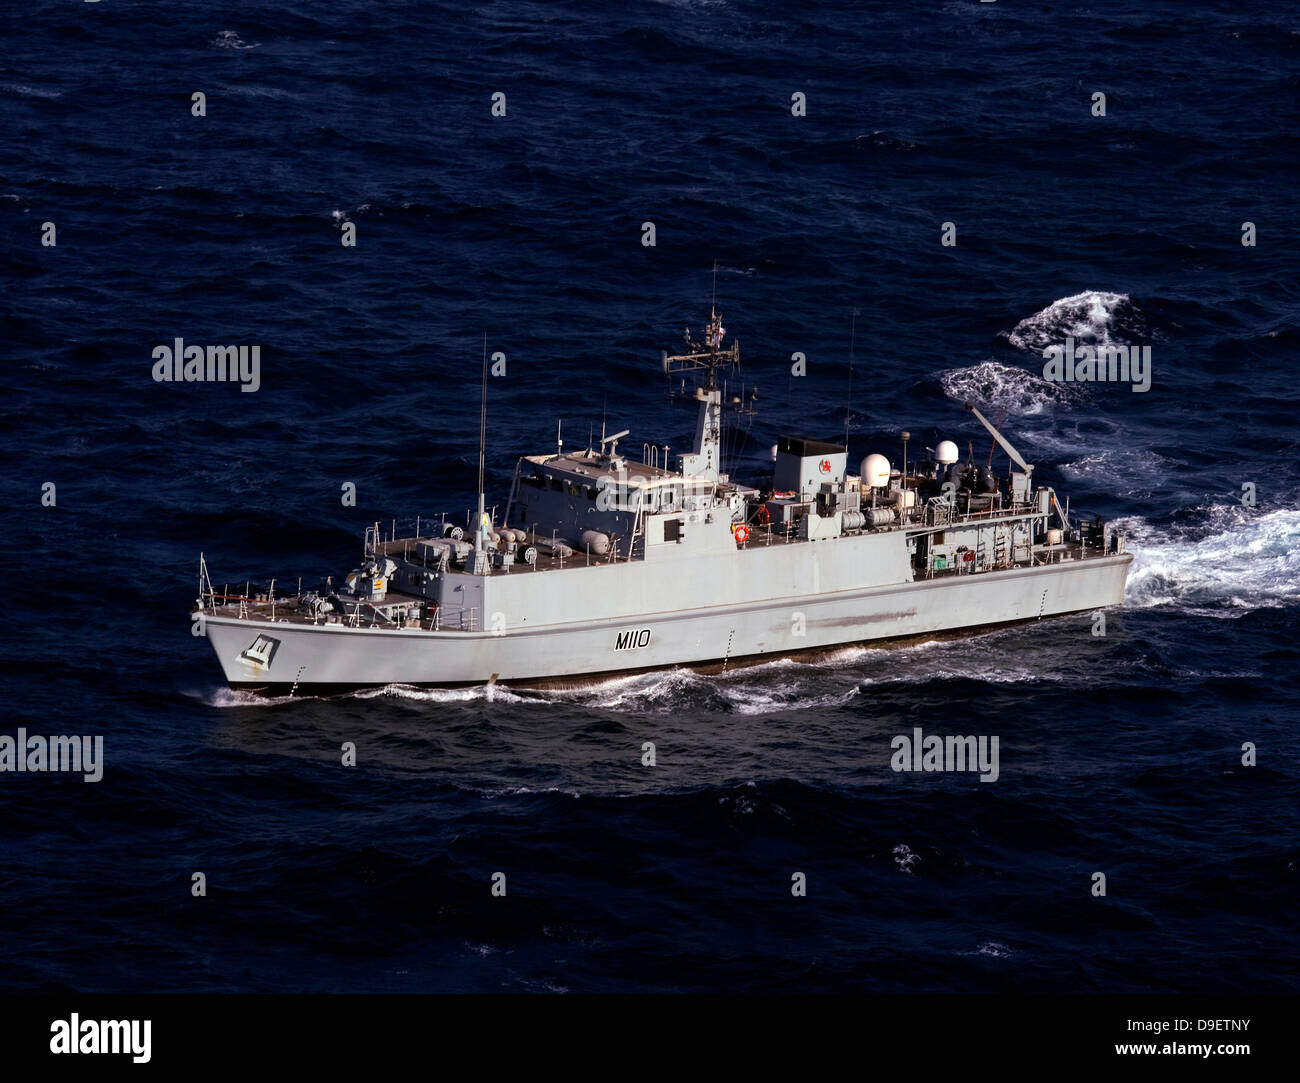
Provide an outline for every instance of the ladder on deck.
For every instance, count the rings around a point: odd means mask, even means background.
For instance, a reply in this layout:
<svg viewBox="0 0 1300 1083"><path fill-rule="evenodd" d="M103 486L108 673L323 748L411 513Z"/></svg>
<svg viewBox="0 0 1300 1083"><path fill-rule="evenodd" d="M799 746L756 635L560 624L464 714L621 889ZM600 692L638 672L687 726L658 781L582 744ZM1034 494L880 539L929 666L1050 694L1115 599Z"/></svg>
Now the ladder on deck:
<svg viewBox="0 0 1300 1083"><path fill-rule="evenodd" d="M626 562L630 562L633 556L636 540L643 527L643 515L645 500L643 499L637 502L632 531L629 538L628 551ZM617 550L615 554L617 557Z"/></svg>

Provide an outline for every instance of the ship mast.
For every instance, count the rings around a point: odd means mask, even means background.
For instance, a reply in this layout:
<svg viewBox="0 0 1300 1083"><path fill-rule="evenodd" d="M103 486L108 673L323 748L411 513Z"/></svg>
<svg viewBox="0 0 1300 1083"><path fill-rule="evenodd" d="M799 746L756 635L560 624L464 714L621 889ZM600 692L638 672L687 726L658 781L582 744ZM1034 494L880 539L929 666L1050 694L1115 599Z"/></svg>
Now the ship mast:
<svg viewBox="0 0 1300 1083"><path fill-rule="evenodd" d="M714 305L711 310L703 342L693 340L689 327L684 334L685 352L678 355L661 354L663 370L666 375L696 371L702 373L701 382L694 395L700 404L694 443L691 451L679 456L682 475L718 481L721 467L721 392L717 380L717 370L723 366L736 366L739 362L739 344L734 340L726 350L721 345L726 332Z"/></svg>
<svg viewBox="0 0 1300 1083"><path fill-rule="evenodd" d="M487 574L487 522L484 487L486 423L487 372L486 331L483 338L483 353L481 381L480 434L478 462L478 495L473 574Z"/></svg>

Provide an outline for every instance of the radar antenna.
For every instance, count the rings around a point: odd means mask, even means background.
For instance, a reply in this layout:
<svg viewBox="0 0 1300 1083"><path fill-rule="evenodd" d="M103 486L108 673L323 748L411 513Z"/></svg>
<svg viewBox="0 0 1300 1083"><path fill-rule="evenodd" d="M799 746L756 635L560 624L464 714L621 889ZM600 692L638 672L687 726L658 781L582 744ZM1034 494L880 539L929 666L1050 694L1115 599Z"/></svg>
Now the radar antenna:
<svg viewBox="0 0 1300 1083"><path fill-rule="evenodd" d="M722 347L726 332L714 302L702 340L693 338L690 328L684 330L684 351L673 356L664 351L661 355L662 370L666 376L698 372L700 381L692 396L699 406L695 437L692 450L679 456L680 468L683 475L717 482L721 475L722 391L719 385L719 370L725 368L736 370L739 364L739 344L734 339L728 347ZM685 392L685 375L682 379L683 397Z"/></svg>
<svg viewBox="0 0 1300 1083"><path fill-rule="evenodd" d="M684 353L670 356L665 350L661 355L663 372L668 376L682 373L698 371L704 374L701 386L707 390L717 389L716 373L721 368L739 366L739 343L736 339L725 349L721 346L726 331L715 308L711 308L710 316L702 341L693 339L691 330L687 327L684 332Z"/></svg>

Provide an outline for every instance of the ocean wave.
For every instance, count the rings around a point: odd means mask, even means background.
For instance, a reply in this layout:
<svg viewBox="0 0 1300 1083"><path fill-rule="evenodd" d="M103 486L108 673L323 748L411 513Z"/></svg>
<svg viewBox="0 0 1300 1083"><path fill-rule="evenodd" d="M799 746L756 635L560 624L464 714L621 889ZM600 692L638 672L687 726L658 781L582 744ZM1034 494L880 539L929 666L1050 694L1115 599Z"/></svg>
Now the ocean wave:
<svg viewBox="0 0 1300 1083"><path fill-rule="evenodd" d="M841 684L828 690L824 679L828 671L846 668L868 654L868 648L851 647L830 651L810 661L783 657L760 663L743 665L723 674L706 674L682 667L608 679L589 685L535 693L541 698L575 704L591 709L641 713L676 713L686 706L725 714L760 715L778 711L840 706L858 694L858 686Z"/></svg>
<svg viewBox="0 0 1300 1083"><path fill-rule="evenodd" d="M854 138L855 143L861 143L877 149L896 151L912 151L917 149L917 143L891 134L881 129L876 129L869 133L859 135Z"/></svg>
<svg viewBox="0 0 1300 1083"><path fill-rule="evenodd" d="M1013 684L1035 682L1063 682L1071 679L1066 675L1047 671L1040 667L989 667L987 654L968 656L961 650L962 644L949 645L949 663L936 658L933 665L909 668L905 671L892 672L878 677L866 677L860 683L860 688L868 688L879 685L892 685L902 681L918 686L923 683L946 681L977 681L990 684Z"/></svg>
<svg viewBox="0 0 1300 1083"><path fill-rule="evenodd" d="M257 85L228 83L215 83L216 87L220 90L223 96L246 98L261 98L280 101L305 101L305 95L285 90L281 88Z"/></svg>
<svg viewBox="0 0 1300 1083"><path fill-rule="evenodd" d="M1011 958L1014 953L1009 947L997 941L985 941L974 952L960 953L968 955L988 956L995 958Z"/></svg>
<svg viewBox="0 0 1300 1083"><path fill-rule="evenodd" d="M503 797L526 796L545 794L561 794L576 799L586 796L599 796L599 794L584 794L576 789L565 787L530 787L521 785L490 789L477 789L469 788L478 795L490 799L497 799Z"/></svg>
<svg viewBox="0 0 1300 1083"><path fill-rule="evenodd" d="M1068 335L1079 341L1099 346L1129 343L1145 331L1145 322L1127 294L1102 291L1086 291L1059 299L1035 314L1019 322L1006 338L1012 345L1023 350L1040 352L1048 346L1061 343Z"/></svg>
<svg viewBox="0 0 1300 1083"><path fill-rule="evenodd" d="M1151 451L1121 446L1092 451L1060 466L1058 470L1063 477L1072 481L1096 481L1117 495L1149 499L1157 487L1167 480L1172 470L1179 466L1178 461ZM1087 440L1086 435L1082 435L1079 440ZM1092 443L1094 448L1096 440L1094 436Z"/></svg>
<svg viewBox="0 0 1300 1083"><path fill-rule="evenodd" d="M974 366L943 372L938 379L947 397L962 402L971 401L978 406L1004 408L1010 413L1019 416L1044 414L1059 405L1080 401L1083 395L1082 385L1046 380L1039 374L990 359Z"/></svg>
<svg viewBox="0 0 1300 1083"><path fill-rule="evenodd" d="M215 47L242 50L260 47L260 43L251 44L244 42L237 32L230 30L222 30L211 43Z"/></svg>
<svg viewBox="0 0 1300 1083"><path fill-rule="evenodd" d="M907 844L897 844L892 851L895 863L901 872L912 875L912 866L921 859Z"/></svg>
<svg viewBox="0 0 1300 1083"><path fill-rule="evenodd" d="M26 84L0 83L0 91L15 94L21 97L32 97L47 100L57 100L63 98L63 92L40 87L36 87Z"/></svg>

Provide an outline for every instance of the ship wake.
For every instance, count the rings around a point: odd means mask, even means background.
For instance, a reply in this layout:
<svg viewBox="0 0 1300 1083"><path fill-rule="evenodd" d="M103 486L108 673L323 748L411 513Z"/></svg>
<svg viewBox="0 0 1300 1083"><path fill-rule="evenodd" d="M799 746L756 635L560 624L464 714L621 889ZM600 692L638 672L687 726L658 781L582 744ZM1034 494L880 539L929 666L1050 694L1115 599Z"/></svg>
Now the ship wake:
<svg viewBox="0 0 1300 1083"><path fill-rule="evenodd" d="M1129 550L1135 554L1124 604L1138 608L1173 606L1185 611L1220 617L1237 617L1247 611L1293 604L1300 595L1300 510L1287 509L1265 512L1237 505L1213 505L1195 526L1183 528L1152 525L1139 518L1114 520L1114 527L1127 533Z"/></svg>

